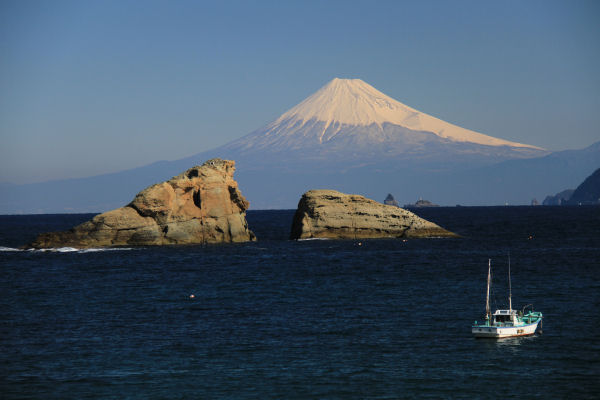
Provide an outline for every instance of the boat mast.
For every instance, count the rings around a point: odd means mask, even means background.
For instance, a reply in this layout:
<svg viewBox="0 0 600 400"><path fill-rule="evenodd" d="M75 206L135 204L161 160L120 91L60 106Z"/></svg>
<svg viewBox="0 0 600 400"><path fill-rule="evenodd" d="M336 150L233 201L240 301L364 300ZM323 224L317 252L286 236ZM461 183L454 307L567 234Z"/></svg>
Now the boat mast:
<svg viewBox="0 0 600 400"><path fill-rule="evenodd" d="M489 321L487 322L491 321L491 315L489 301L490 290L491 278L491 259L488 259L488 272L487 283L486 304L486 319Z"/></svg>
<svg viewBox="0 0 600 400"><path fill-rule="evenodd" d="M510 263L510 253L508 253L508 265L509 283L509 312L512 312L512 299L511 282Z"/></svg>

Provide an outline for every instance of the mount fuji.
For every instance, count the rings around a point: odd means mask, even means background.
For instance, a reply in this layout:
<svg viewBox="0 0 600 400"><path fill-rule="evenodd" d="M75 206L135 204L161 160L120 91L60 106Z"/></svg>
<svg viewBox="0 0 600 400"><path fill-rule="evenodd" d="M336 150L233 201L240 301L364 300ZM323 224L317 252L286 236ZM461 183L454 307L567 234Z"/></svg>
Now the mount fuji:
<svg viewBox="0 0 600 400"><path fill-rule="evenodd" d="M261 208L292 207L304 191L315 188L329 188L351 193L358 193L377 199L392 191L402 201L411 202L422 196L447 204L471 204L504 203L506 195L496 198L484 191L478 195L474 188L457 190L460 174L509 160L527 159L544 156L550 152L536 146L514 142L486 135L451 124L412 108L386 95L359 79L340 79L336 78L268 125L208 153L235 159L238 166L238 178L255 205Z"/></svg>
<svg viewBox="0 0 600 400"><path fill-rule="evenodd" d="M210 158L217 157L236 160L236 178L252 209L294 208L302 194L309 189L332 189L382 200L387 193L392 193L401 204L413 202L421 196L441 205L462 205L528 204L533 197L542 198L582 180L600 165L600 142L581 150L551 153L538 147L493 137L457 126L416 110L386 95L359 79L340 79L336 78L269 124L223 146L176 161L161 161L135 169L88 178L46 182L38 184L0 186L0 213L65 212L97 212L119 207L130 201L137 192L154 183L167 179Z"/></svg>
<svg viewBox="0 0 600 400"><path fill-rule="evenodd" d="M377 155L377 159L402 156L436 158L440 155L436 150L451 151L456 154L471 155L476 153L497 158L524 158L538 156L546 152L541 148L496 138L462 128L416 110L386 95L359 79L341 79L335 78L319 90L266 126L224 146L219 150L245 155L256 153L284 154L287 160L289 152L298 152L307 157L324 157L348 160L348 153L361 158Z"/></svg>

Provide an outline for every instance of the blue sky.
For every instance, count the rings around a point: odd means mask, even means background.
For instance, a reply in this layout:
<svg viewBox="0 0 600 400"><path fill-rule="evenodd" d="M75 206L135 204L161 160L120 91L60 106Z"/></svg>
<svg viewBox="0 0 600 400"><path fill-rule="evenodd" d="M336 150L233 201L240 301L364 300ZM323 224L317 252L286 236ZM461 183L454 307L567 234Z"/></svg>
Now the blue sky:
<svg viewBox="0 0 600 400"><path fill-rule="evenodd" d="M392 97L425 113L485 134L555 150L582 148L600 139L600 2L594 1L332 1L191 2L185 1L3 1L0 5L0 182L34 182L52 179L89 176L144 165L154 161L179 159L220 145L265 125L334 78L360 78Z"/></svg>

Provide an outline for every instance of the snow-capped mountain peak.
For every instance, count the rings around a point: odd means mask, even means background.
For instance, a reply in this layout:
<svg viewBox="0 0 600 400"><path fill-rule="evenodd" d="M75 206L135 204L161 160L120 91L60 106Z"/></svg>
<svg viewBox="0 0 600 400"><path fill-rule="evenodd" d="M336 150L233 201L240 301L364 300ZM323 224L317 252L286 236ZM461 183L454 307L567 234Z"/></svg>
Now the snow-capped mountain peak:
<svg viewBox="0 0 600 400"><path fill-rule="evenodd" d="M415 131L421 131L430 132L442 138L457 142L467 142L490 146L507 146L540 149L534 146L509 141L489 136L451 124L412 108L386 95L360 79L343 79L335 78L312 95L286 112L270 125L270 129L283 123L287 125L301 126L311 121L316 121L324 123L324 127L318 141L323 142L323 136L330 126L338 126L338 132L343 125L358 126L367 126L375 124L380 127L385 123L396 125ZM329 134L329 138L336 136Z"/></svg>
<svg viewBox="0 0 600 400"><path fill-rule="evenodd" d="M307 121L313 119L331 124L337 122L350 125L360 125L381 124L385 122L391 122L403 125L409 124L412 117L419 113L412 108L408 107L377 90L360 79L343 79L335 78L309 97L282 115L279 119L281 121L290 118L303 120Z"/></svg>

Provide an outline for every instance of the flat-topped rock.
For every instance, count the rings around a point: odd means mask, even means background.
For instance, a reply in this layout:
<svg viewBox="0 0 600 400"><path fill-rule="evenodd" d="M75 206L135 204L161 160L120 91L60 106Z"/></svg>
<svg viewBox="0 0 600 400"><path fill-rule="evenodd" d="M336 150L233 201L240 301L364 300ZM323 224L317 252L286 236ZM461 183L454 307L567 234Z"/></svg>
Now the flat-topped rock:
<svg viewBox="0 0 600 400"><path fill-rule="evenodd" d="M93 219L64 232L45 233L39 236L30 246L35 248L72 247L81 248L114 246L192 244L228 242L241 242L255 240L255 235L249 230L245 217L245 212L249 206L248 201L243 197L233 176L235 169L235 161L215 159L206 162L201 166L195 166L165 182L159 183L149 187L137 194L131 203L123 207L97 215Z"/></svg>
<svg viewBox="0 0 600 400"><path fill-rule="evenodd" d="M323 238L340 239L379 238L412 238L435 237L458 237L458 235L448 231L435 224L417 216L411 212L395 206L385 205L359 195L346 194L332 190L312 190L305 193L299 202L292 226L291 239Z"/></svg>

